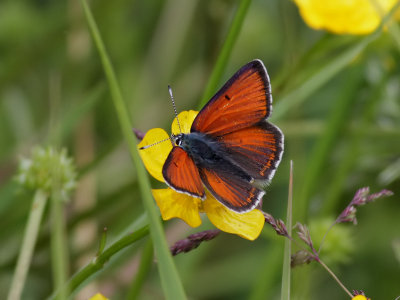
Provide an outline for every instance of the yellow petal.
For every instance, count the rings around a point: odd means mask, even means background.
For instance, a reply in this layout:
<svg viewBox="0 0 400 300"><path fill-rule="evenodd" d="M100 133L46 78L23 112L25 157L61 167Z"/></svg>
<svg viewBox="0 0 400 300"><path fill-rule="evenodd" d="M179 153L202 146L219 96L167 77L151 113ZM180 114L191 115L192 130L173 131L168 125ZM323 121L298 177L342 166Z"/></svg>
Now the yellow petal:
<svg viewBox="0 0 400 300"><path fill-rule="evenodd" d="M192 197L188 195L176 192L170 188L166 189L153 189L152 192L155 199L160 210L163 220L168 220L172 218L179 218L186 222L189 226L193 227L197 227L201 225L201 219L199 213L199 206L202 201L198 198Z"/></svg>
<svg viewBox="0 0 400 300"><path fill-rule="evenodd" d="M341 34L367 34L373 32L381 22L382 16L386 15L398 0L338 0L334 1L328 0L294 0L299 8L302 17L309 26L315 29L324 29Z"/></svg>
<svg viewBox="0 0 400 300"><path fill-rule="evenodd" d="M139 150L140 155L146 168L151 175L159 181L164 182L162 174L162 168L169 154L172 149L172 143L168 140L157 144L145 149ZM165 130L159 128L155 128L148 131L138 146L139 148L148 145L167 139L169 139L169 135L167 134Z"/></svg>
<svg viewBox="0 0 400 300"><path fill-rule="evenodd" d="M108 298L107 298L100 293L98 293L96 294L89 299L90 300L108 300Z"/></svg>
<svg viewBox="0 0 400 300"><path fill-rule="evenodd" d="M177 115L180 123L182 132L180 131L176 117L173 121L172 125L171 132L176 135L180 133L190 133L190 129L193 122L199 111L195 111L192 110L188 111L183 111Z"/></svg>
<svg viewBox="0 0 400 300"><path fill-rule="evenodd" d="M251 211L243 214L237 213L227 208L219 202L212 196L207 192L207 197L203 204L204 209L210 221L219 229L225 232L236 234L246 239L251 240L255 240L260 234L265 222L263 214L257 208Z"/></svg>

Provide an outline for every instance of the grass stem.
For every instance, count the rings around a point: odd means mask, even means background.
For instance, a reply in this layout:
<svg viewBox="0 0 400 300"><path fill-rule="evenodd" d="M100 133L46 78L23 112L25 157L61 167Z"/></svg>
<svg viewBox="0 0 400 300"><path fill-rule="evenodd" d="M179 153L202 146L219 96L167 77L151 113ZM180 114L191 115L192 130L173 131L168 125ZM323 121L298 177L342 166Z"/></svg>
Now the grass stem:
<svg viewBox="0 0 400 300"><path fill-rule="evenodd" d="M51 256L53 276L53 280L54 290L60 289L60 293L58 299L62 300L67 298L68 292L65 288L63 288L67 278L68 261L67 248L64 219L63 210L63 203L59 196L58 192L55 187L52 193L51 200L51 225Z"/></svg>
<svg viewBox="0 0 400 300"><path fill-rule="evenodd" d="M282 279L281 296L281 300L290 300L291 272L291 244L292 240L288 237L285 241L284 253L283 266ZM292 213L293 191L293 161L290 161L289 189L288 192L288 200L287 213L286 226L289 236L293 235L292 234Z"/></svg>
<svg viewBox="0 0 400 300"><path fill-rule="evenodd" d="M350 292L338 278L329 267L318 258L317 260L325 269L334 279L342 288L350 297L351 299L353 296Z"/></svg>
<svg viewBox="0 0 400 300"><path fill-rule="evenodd" d="M115 242L104 250L101 254L97 256L90 262L84 267L73 275L63 288L61 288L53 293L49 298L51 300L58 299L63 290L65 290L72 294L75 291L90 277L94 275L103 268L104 264L110 260L112 256L113 256L122 250L136 242L147 235L148 235L149 231L148 225L144 225L138 229L133 233L126 235Z"/></svg>
<svg viewBox="0 0 400 300"><path fill-rule="evenodd" d="M46 193L40 189L36 191L33 200L32 205L26 226L20 253L18 259L15 271L9 292L7 299L10 300L17 300L21 299L22 294L34 249L38 234L43 213L48 197Z"/></svg>
<svg viewBox="0 0 400 300"><path fill-rule="evenodd" d="M182 283L168 247L161 222L151 192L150 182L139 155L137 147L137 141L132 131L132 126L126 105L123 99L114 70L106 50L96 23L86 0L81 0L88 25L100 56L104 71L107 78L111 94L111 98L113 102L120 125L124 138L128 145L131 157L135 166L143 203L148 216L151 236L153 241L155 254L158 262L158 267L165 298L177 300L186 299L186 295Z"/></svg>
<svg viewBox="0 0 400 300"><path fill-rule="evenodd" d="M216 91L220 80L226 67L228 60L233 49L236 41L239 35L241 29L243 25L244 20L251 2L251 0L241 0L231 25L225 41L219 54L216 62L207 85L201 99L199 106L199 108L203 107Z"/></svg>
<svg viewBox="0 0 400 300"><path fill-rule="evenodd" d="M126 300L132 300L139 299L140 292L147 276L151 269L153 262L153 256L154 254L152 240L148 239L145 245L142 250L139 267L138 271L130 288Z"/></svg>

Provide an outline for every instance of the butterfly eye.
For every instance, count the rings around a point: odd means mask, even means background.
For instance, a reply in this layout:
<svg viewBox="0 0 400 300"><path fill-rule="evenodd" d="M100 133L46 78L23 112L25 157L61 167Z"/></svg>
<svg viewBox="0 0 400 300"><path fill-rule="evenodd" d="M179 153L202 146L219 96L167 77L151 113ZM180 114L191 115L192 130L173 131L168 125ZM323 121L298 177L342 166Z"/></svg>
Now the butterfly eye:
<svg viewBox="0 0 400 300"><path fill-rule="evenodd" d="M177 146L181 146L182 144L182 138L180 137L175 137L175 143Z"/></svg>

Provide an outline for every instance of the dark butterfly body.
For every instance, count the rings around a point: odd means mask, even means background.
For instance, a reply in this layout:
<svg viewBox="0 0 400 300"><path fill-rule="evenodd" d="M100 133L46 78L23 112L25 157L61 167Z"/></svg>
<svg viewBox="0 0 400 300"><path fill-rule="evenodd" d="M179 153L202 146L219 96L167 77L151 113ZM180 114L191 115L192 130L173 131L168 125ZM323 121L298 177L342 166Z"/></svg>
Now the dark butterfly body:
<svg viewBox="0 0 400 300"><path fill-rule="evenodd" d="M265 192L259 186L270 181L279 163L283 152L283 135L277 127L266 121L271 111L272 98L269 78L263 63L259 60L254 60L241 68L217 93L198 114L193 123L189 134L180 134L173 136L175 144L163 167L163 176L167 184L176 191L204 199L205 195L204 185L212 195L225 206L237 212L243 213L251 210L258 205Z"/></svg>

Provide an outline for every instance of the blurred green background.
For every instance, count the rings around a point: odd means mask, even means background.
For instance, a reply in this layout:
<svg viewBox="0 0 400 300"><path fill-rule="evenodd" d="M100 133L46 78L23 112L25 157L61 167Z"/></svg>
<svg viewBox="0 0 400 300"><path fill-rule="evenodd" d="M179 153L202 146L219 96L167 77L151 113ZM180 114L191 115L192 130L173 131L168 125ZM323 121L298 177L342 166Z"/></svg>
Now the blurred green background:
<svg viewBox="0 0 400 300"><path fill-rule="evenodd" d="M383 30L372 36L339 36L311 29L304 24L294 3L287 0L254 0L251 4L220 84L244 64L255 58L262 59L271 77L274 102L272 121L285 133L285 151L282 162L265 196L263 210L285 220L290 160L294 161L294 220L309 224L316 241L323 235L323 230L349 202L358 188L368 185L374 193L386 187L396 195L358 209L358 226L343 225L328 236L326 247L321 256L350 290L358 288L374 299L393 299L400 295L400 230L400 100L400 48L396 42L396 31ZM96 253L103 227L107 227L110 242L128 229L131 224L144 213L133 165L121 133L100 61L87 28L80 1L3 0L0 5L0 299L5 299L12 277L32 199L32 192L21 189L14 180L19 157L28 156L35 145L65 147L76 162L79 176L78 187L69 203L64 206L68 236L69 275L88 263ZM134 127L143 131L159 126L169 131L174 116L166 85L172 85L178 110L198 109L202 95L238 5L239 1L227 0L112 1L96 0L90 4L116 72ZM254 243L225 233L187 254L179 254L174 259L189 299L280 299L283 241L266 225L261 235ZM111 299L125 299L137 271L141 251L145 243L141 241L118 254L72 298L85 300L99 291ZM22 299L44 299L53 292L49 244L49 209L46 209ZM293 269L292 299L344 299L346 295L317 263ZM180 220L167 221L164 228L170 245L192 233L213 227L206 219L200 228L192 229ZM143 285L139 299L164 299L155 262ZM154 187L163 185L153 181Z"/></svg>

